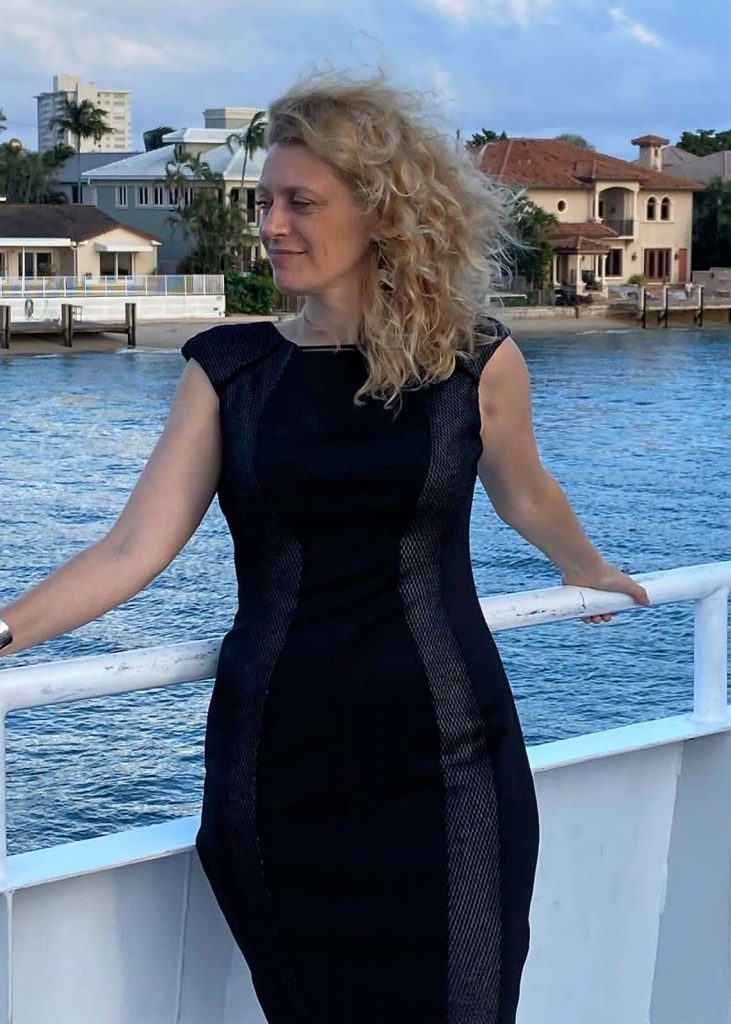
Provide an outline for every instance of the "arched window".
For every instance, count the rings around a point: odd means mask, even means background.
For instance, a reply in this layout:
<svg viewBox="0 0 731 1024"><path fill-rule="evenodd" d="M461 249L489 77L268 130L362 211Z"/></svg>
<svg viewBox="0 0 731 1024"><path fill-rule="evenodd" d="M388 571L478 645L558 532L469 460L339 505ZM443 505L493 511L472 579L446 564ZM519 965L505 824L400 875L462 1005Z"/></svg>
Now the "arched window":
<svg viewBox="0 0 731 1024"><path fill-rule="evenodd" d="M656 197L652 196L647 200L646 215L647 220L657 220L657 202Z"/></svg>
<svg viewBox="0 0 731 1024"><path fill-rule="evenodd" d="M671 218L671 199L667 196L662 199L660 209L660 219L663 221L669 221Z"/></svg>

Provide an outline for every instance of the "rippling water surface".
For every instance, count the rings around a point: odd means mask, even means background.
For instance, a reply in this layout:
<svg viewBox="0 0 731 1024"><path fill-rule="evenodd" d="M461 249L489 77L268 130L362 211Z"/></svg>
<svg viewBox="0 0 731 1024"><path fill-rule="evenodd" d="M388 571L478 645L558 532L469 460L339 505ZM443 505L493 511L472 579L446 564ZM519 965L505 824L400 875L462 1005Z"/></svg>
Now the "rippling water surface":
<svg viewBox="0 0 731 1024"><path fill-rule="evenodd" d="M518 340L531 371L535 431L543 463L561 483L587 534L607 559L635 574L731 557L731 331L613 331L533 340ZM84 353L0 358L3 441L0 463L0 605L8 601L106 532L119 514L163 427L183 363L180 353L122 349L115 354ZM203 736L211 682L16 712L7 718L9 851L13 852L198 813L201 797ZM629 723L692 710L693 616L689 605L622 613L602 627L573 622L502 632L497 637L529 745ZM98 620L3 662L1 668L223 635L234 616L236 600L231 541L216 500L194 536L170 566L142 592ZM558 585L559 573L546 557L498 519L477 481L471 534L473 566L480 595Z"/></svg>

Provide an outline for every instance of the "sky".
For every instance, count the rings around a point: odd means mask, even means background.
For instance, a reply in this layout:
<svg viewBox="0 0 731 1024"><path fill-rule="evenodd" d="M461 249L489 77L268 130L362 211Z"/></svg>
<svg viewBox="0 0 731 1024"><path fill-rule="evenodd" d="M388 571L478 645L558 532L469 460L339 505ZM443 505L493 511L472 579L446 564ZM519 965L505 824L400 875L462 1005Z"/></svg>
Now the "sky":
<svg viewBox="0 0 731 1024"><path fill-rule="evenodd" d="M452 137L458 128L464 140L483 127L516 136L551 137L566 131L582 134L598 151L633 160L639 151L629 141L640 134L660 134L675 144L683 130L731 128L731 88L727 56L731 49L731 2L725 0L637 0L341 0L260 0L255 5L242 0L127 0L123 4L101 0L2 0L0 19L0 105L8 118L2 141L17 136L29 149L37 146L35 94L52 89L53 74L78 74L103 88L130 90L134 149L143 149L142 131L165 123L177 128L202 125L205 107L254 106L262 109L301 74L322 69L344 70L366 76L382 69L395 86L422 93L435 121Z"/></svg>

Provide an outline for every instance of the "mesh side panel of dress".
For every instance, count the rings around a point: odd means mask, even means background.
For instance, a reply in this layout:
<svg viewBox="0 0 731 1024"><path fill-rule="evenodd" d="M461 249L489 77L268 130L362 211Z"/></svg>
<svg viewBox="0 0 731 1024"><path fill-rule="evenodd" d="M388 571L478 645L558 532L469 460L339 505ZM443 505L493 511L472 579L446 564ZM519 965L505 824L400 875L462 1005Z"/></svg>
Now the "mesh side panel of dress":
<svg viewBox="0 0 731 1024"><path fill-rule="evenodd" d="M218 806L223 800L231 837L228 849L203 861L235 938L245 954L262 1008L293 1024L313 1021L309 1006L287 952L279 938L272 896L264 873L256 815L258 741L269 683L296 608L301 574L301 554L299 545L267 501L255 477L253 460L260 413L286 362L288 353L284 352L261 362L256 373L247 366L223 392L222 414L231 416L245 443L243 473L257 499L253 505L260 542L260 563L263 574L255 593L249 594L247 622L254 657L246 667L246 685L235 690L234 706L221 707L219 715L235 714L238 726L231 732L222 720L219 731L235 737L235 750L231 743L222 750L212 746L212 759L219 755L225 762L226 791L212 796Z"/></svg>
<svg viewBox="0 0 731 1024"><path fill-rule="evenodd" d="M427 675L440 736L441 762L445 791L449 891L447 992L448 1024L497 1024L500 1000L502 919L498 812L495 783L480 711L471 686L468 671L441 599L440 558L444 533L466 488L473 494L469 482L455 480L454 443L469 402L477 400L474 381L456 374L448 385L432 389L426 398L431 436L429 469L412 523L402 539L400 589L409 627L418 646Z"/></svg>

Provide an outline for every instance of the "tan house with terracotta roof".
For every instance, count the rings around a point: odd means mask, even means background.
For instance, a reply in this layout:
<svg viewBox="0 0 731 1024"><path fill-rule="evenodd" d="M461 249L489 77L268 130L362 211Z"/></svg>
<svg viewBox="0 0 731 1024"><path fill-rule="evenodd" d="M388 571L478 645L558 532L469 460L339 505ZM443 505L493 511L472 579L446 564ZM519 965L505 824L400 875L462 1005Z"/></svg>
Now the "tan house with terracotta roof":
<svg viewBox="0 0 731 1024"><path fill-rule="evenodd" d="M632 275L644 274L650 282L681 282L690 281L693 193L704 188L702 183L664 173L660 169L663 140L655 136L642 136L631 141L641 149L638 162L628 162L559 140L520 138L502 140L484 145L476 160L481 170L499 181L526 191L527 198L560 220L554 235L553 282L568 285L582 293L592 275L603 292L611 284L625 284Z"/></svg>
<svg viewBox="0 0 731 1024"><path fill-rule="evenodd" d="M162 243L157 237L140 229L123 225L94 206L83 204L22 204L0 203L0 280L15 279L19 280L55 277L118 277L155 274L157 267L157 251Z"/></svg>

